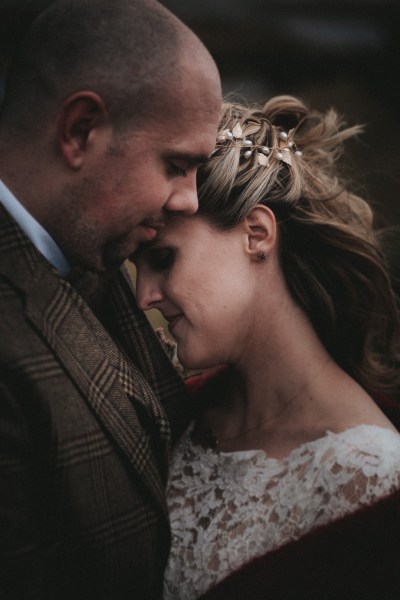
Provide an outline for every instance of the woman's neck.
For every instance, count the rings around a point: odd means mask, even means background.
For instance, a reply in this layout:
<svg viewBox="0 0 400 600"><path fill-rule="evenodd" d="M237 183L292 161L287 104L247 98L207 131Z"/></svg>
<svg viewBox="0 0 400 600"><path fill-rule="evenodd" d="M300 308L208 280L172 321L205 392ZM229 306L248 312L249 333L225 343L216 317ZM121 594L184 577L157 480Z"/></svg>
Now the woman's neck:
<svg viewBox="0 0 400 600"><path fill-rule="evenodd" d="M280 368L280 373L270 367L256 373L238 373L233 381L228 392L230 398L227 404L221 407L220 413L221 421L224 431L219 434L223 437L230 437L239 435L251 438L256 435L271 435L278 431L282 434L295 430L315 429L316 424L321 421L321 415L328 410L325 399L326 380L332 380L332 371L336 371L337 367L327 353L322 353L320 357L301 368L295 368L287 364L286 375Z"/></svg>
<svg viewBox="0 0 400 600"><path fill-rule="evenodd" d="M225 394L226 401L207 410L199 422L199 431L209 431L209 440L218 440L219 449L227 451L255 448L265 449L273 456L282 457L295 447L324 435L327 430L339 431L363 422L380 423L380 414L373 402L361 387L333 361L305 316L297 313L295 319L290 319L286 313L285 323L277 323L263 329L259 322L256 333L244 347Z"/></svg>
<svg viewBox="0 0 400 600"><path fill-rule="evenodd" d="M285 419L291 419L298 410L304 410L305 405L312 410L309 398L316 400L316 392L320 387L320 382L326 378L329 372L339 370L326 350L308 319L301 309L292 303L288 303L279 313L283 319L271 318L262 325L262 319L254 326L254 330L236 366L243 382L237 402L242 407L245 425L251 426L262 418L280 422Z"/></svg>

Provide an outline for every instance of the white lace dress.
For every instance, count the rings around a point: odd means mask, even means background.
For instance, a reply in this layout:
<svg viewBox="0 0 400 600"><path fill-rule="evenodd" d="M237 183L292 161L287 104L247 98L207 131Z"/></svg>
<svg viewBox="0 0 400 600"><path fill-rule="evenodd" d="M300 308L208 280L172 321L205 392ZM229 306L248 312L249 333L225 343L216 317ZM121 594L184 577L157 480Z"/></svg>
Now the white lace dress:
<svg viewBox="0 0 400 600"><path fill-rule="evenodd" d="M192 443L189 430L183 437L174 450L167 493L172 529L172 549L165 575L164 600L193 600L248 561L291 540L297 539L314 527L325 523L373 502L390 492L400 488L400 435L388 429L367 425L361 425L338 434L327 433L325 437L305 444L294 450L283 460L269 458L263 450L218 453Z"/></svg>

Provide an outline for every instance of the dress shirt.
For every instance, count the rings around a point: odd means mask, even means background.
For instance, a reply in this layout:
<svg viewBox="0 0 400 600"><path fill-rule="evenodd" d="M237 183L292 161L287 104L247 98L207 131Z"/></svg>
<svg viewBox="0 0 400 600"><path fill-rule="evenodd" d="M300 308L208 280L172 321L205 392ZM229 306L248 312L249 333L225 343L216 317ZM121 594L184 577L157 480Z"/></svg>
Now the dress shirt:
<svg viewBox="0 0 400 600"><path fill-rule="evenodd" d="M58 246L53 239L37 220L33 217L17 199L5 184L0 179L0 201L41 254L59 271L62 276L67 276L70 270L70 266L68 262Z"/></svg>

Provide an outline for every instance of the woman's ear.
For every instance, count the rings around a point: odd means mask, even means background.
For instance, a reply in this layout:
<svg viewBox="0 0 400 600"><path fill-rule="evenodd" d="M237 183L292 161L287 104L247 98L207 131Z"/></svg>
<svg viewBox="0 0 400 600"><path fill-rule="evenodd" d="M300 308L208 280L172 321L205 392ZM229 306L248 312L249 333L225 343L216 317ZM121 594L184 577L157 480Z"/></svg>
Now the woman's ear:
<svg viewBox="0 0 400 600"><path fill-rule="evenodd" d="M271 209L263 205L256 205L247 215L245 219L245 223L247 238L247 250L252 259L259 261L265 260L268 256L275 245L277 232L275 216Z"/></svg>
<svg viewBox="0 0 400 600"><path fill-rule="evenodd" d="M107 114L103 100L99 95L93 92L80 91L70 96L64 101L59 117L57 133L57 143L66 164L72 169L77 170L81 167L86 153L89 147L89 142L92 142L94 135L98 128L106 122Z"/></svg>

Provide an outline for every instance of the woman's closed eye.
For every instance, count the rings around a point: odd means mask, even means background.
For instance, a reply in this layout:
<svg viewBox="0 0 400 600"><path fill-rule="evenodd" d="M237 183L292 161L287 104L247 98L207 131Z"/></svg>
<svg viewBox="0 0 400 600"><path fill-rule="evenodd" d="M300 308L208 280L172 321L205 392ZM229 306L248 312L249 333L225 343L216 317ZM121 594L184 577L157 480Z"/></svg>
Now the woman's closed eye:
<svg viewBox="0 0 400 600"><path fill-rule="evenodd" d="M158 248L148 249L143 257L146 262L148 266L151 270L159 272L165 270L169 268L173 265L175 256L174 250L170 248L163 248Z"/></svg>

